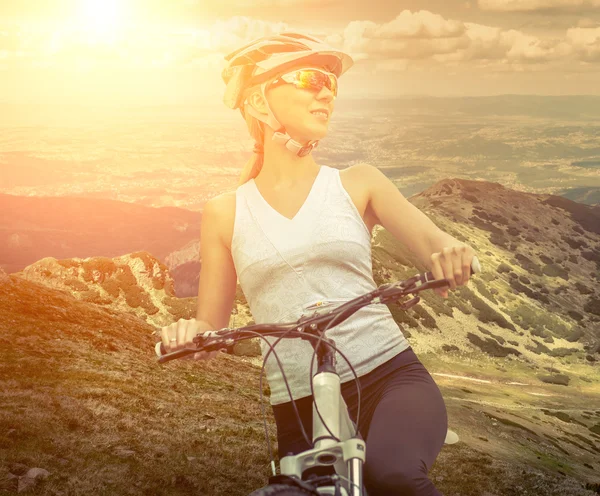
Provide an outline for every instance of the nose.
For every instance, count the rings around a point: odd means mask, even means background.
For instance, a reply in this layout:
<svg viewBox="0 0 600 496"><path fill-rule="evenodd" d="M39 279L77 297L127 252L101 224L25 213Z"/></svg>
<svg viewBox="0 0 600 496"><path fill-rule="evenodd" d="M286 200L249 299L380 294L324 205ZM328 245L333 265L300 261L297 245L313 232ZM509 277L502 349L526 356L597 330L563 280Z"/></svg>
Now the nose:
<svg viewBox="0 0 600 496"><path fill-rule="evenodd" d="M325 86L324 85L318 93L317 96L318 101L319 100L324 100L328 102L332 101L336 98L331 90Z"/></svg>

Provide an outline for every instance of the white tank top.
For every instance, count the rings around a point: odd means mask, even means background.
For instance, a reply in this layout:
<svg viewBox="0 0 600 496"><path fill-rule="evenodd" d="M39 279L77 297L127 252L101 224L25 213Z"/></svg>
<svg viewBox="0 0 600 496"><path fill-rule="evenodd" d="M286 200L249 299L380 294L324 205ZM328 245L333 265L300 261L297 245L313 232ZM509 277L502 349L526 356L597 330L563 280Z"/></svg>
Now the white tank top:
<svg viewBox="0 0 600 496"><path fill-rule="evenodd" d="M256 323L279 323L296 321L303 314L313 314L306 308L318 302L333 302L335 306L377 288L372 276L371 234L342 183L337 169L322 165L304 204L291 220L274 210L261 195L253 178L236 189L236 209L231 252L240 285ZM350 361L358 376L364 375L408 348L409 344L385 304L372 304L362 308L342 323L328 330L327 335ZM284 338L274 347L281 362L294 400L310 395L310 360L314 350L308 341ZM291 401L275 358L272 352L264 363L271 392L270 403L274 405ZM337 368L342 383L352 380L354 376L344 359L336 352ZM263 359L270 347L261 339ZM312 374L317 370L315 357ZM277 338L268 337L272 344Z"/></svg>

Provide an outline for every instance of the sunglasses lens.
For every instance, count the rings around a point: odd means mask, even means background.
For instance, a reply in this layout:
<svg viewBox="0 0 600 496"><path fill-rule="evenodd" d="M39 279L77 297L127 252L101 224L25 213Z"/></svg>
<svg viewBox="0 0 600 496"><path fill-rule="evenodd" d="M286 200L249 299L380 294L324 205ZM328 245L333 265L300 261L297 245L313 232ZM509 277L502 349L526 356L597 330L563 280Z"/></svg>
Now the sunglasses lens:
<svg viewBox="0 0 600 496"><path fill-rule="evenodd" d="M308 70L301 70L296 72L296 86L300 88L312 89L320 91L324 85L332 92L334 96L337 96L337 80L335 76L314 70L306 69Z"/></svg>

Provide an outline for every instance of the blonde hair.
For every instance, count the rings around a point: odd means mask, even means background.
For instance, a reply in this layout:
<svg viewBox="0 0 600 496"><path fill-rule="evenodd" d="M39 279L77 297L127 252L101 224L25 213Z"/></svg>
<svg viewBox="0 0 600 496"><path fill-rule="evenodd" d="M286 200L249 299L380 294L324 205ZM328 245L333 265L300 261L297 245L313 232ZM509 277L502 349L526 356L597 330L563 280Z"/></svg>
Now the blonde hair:
<svg viewBox="0 0 600 496"><path fill-rule="evenodd" d="M239 181L238 186L240 186L250 180L258 176L262 168L264 159L264 154L253 153L252 157L248 160L242 170ZM247 111L244 116L243 105L240 109L242 115L245 119L248 130L255 141L264 147L265 131L265 124L253 116ZM248 89L246 99L254 92L260 91L256 86Z"/></svg>

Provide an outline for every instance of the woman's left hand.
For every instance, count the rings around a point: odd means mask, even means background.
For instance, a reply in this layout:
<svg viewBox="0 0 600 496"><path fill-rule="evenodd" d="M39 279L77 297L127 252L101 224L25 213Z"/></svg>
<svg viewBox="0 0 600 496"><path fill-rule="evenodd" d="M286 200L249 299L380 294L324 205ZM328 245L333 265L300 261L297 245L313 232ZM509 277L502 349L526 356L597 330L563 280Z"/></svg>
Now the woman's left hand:
<svg viewBox="0 0 600 496"><path fill-rule="evenodd" d="M431 260L432 264L431 271L435 279L446 279L450 282L450 287L442 288L435 288L434 291L444 298L447 298L449 289L454 290L458 286L462 286L467 284L469 280L471 272L471 263L475 253L473 249L467 245L459 245L444 247L441 252L436 252L431 255Z"/></svg>

